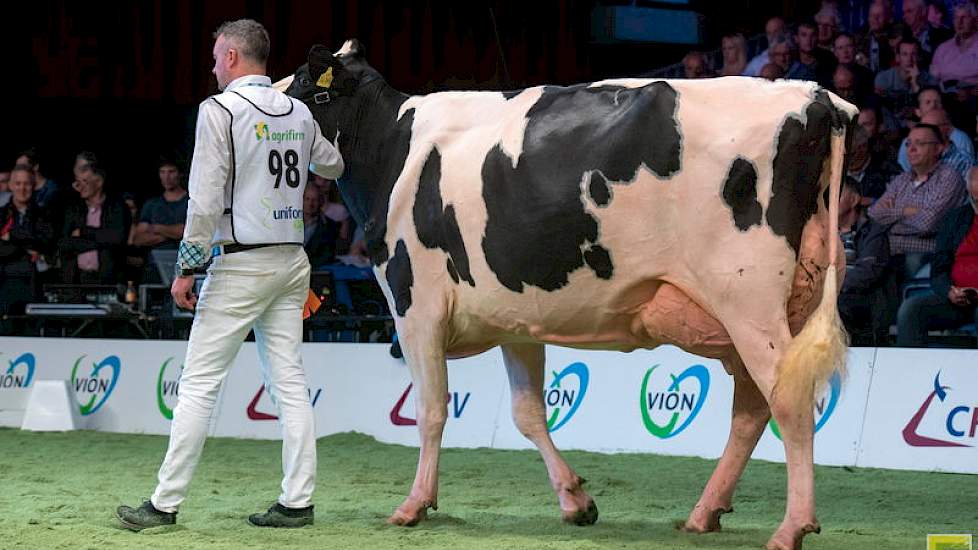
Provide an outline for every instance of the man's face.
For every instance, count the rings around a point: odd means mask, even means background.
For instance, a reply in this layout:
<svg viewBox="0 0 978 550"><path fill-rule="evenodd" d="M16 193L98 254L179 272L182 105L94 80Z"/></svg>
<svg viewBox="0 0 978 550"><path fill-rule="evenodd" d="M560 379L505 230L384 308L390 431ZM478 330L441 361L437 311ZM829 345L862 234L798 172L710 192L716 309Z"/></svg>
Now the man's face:
<svg viewBox="0 0 978 550"><path fill-rule="evenodd" d="M834 52L839 63L845 64L852 63L854 59L855 51L854 45L852 39L847 36L838 36L834 43Z"/></svg>
<svg viewBox="0 0 978 550"><path fill-rule="evenodd" d="M684 65L686 78L701 78L705 73L705 68L703 60L700 56L690 56L684 61Z"/></svg>
<svg viewBox="0 0 978 550"><path fill-rule="evenodd" d="M817 20L818 34L818 42L821 44L830 44L835 36L837 28L837 24L834 18L830 16L824 16Z"/></svg>
<svg viewBox="0 0 978 550"><path fill-rule="evenodd" d="M883 6L879 3L875 3L870 6L868 14L868 26L871 31L879 31L885 26L885 11Z"/></svg>
<svg viewBox="0 0 978 550"><path fill-rule="evenodd" d="M98 196L101 192L104 182L102 178L97 174L90 170L82 170L74 185L81 199L86 200Z"/></svg>
<svg viewBox="0 0 978 550"><path fill-rule="evenodd" d="M783 33L785 29L784 20L778 17L775 17L768 20L765 26L765 32L769 43L773 41L776 36Z"/></svg>
<svg viewBox="0 0 978 550"><path fill-rule="evenodd" d="M912 28L926 22L926 8L924 4L921 0L905 0L903 6L903 19L906 24Z"/></svg>
<svg viewBox="0 0 978 550"><path fill-rule="evenodd" d="M833 85L837 94L844 99L852 98L854 91L854 78L852 73L847 70L837 70L833 76Z"/></svg>
<svg viewBox="0 0 978 550"><path fill-rule="evenodd" d="M921 167L929 167L937 162L942 151L942 146L936 135L930 129L924 128L915 128L911 130L907 140L908 145L907 150L908 159L912 167L916 168Z"/></svg>
<svg viewBox="0 0 978 550"><path fill-rule="evenodd" d="M179 181L180 173L176 166L172 165L162 165L159 169L158 173L160 181L165 190L171 190L179 186Z"/></svg>
<svg viewBox="0 0 978 550"><path fill-rule="evenodd" d="M0 192L7 191L8 189L11 174L8 172L0 172Z"/></svg>
<svg viewBox="0 0 978 550"><path fill-rule="evenodd" d="M787 71L790 65L791 60L790 49L787 43L780 43L772 47L769 52L769 57L771 62L779 66L783 71Z"/></svg>
<svg viewBox="0 0 978 550"><path fill-rule="evenodd" d="M878 122L876 118L876 112L872 109L862 109L859 113L857 121L860 126L864 128L871 138L876 136L878 132Z"/></svg>
<svg viewBox="0 0 978 550"><path fill-rule="evenodd" d="M943 107L940 95L936 90L926 90L920 94L918 100L918 107L921 117L925 116L929 112L936 109L942 109Z"/></svg>
<svg viewBox="0 0 978 550"><path fill-rule="evenodd" d="M815 48L816 42L816 30L807 26L800 26L796 33L799 50L806 53L810 52Z"/></svg>
<svg viewBox="0 0 978 550"><path fill-rule="evenodd" d="M307 185L303 195L303 211L307 216L312 217L318 213L322 205L322 197L321 193L317 187L313 185Z"/></svg>
<svg viewBox="0 0 978 550"><path fill-rule="evenodd" d="M232 52L237 55L237 51L233 49L223 34L216 39L213 49L214 66L211 72L215 75L219 89L224 90L230 81L230 72L232 61Z"/></svg>
<svg viewBox="0 0 978 550"><path fill-rule="evenodd" d="M958 37L967 39L974 35L976 30L976 23L975 19L967 8L963 8L959 9L955 9L954 13L953 24L955 32Z"/></svg>
<svg viewBox="0 0 978 550"><path fill-rule="evenodd" d="M916 66L918 62L918 58L917 45L913 43L901 42L899 46L899 66L905 69L909 69Z"/></svg>
<svg viewBox="0 0 978 550"><path fill-rule="evenodd" d="M11 175L9 185L13 201L18 204L25 204L29 202L33 191L33 179L32 174L24 170L16 170Z"/></svg>

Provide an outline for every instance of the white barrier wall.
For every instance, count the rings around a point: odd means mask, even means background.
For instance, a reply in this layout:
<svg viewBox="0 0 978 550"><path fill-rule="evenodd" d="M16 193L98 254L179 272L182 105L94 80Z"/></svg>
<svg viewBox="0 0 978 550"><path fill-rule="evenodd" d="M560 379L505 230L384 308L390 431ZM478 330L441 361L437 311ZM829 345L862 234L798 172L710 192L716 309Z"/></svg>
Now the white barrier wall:
<svg viewBox="0 0 978 550"><path fill-rule="evenodd" d="M978 473L978 375L978 350L850 349L847 379L835 378L816 404L815 462L822 464ZM720 363L667 347L630 354L548 347L545 386L548 425L559 448L611 452L647 452L715 458L721 454L729 431L733 384ZM18 427L31 384L40 379L68 379L77 396L84 428L116 432L166 434L177 396L185 342L164 341L0 338L0 425ZM389 356L387 344L303 344L303 354L319 436L348 431L362 432L385 442L417 445L413 391L407 366ZM450 447L532 448L512 424L506 372L498 349L478 356L449 363L448 421L443 444ZM211 430L212 435L251 438L279 438L276 410L263 384L254 343L243 344L220 395ZM772 422L758 444L753 457L783 462L785 453Z"/></svg>

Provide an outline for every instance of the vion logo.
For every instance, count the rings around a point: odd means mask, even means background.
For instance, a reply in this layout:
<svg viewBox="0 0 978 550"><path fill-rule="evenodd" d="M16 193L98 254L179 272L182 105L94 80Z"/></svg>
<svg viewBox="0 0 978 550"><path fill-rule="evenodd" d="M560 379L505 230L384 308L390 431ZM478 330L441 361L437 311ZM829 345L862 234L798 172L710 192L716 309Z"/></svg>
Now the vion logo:
<svg viewBox="0 0 978 550"><path fill-rule="evenodd" d="M814 409L815 417L815 422L814 433L816 433L826 424L833 413L838 403L841 392L842 381L839 373L837 370L830 379L829 386L820 399L816 401ZM780 440L782 439L777 423L772 418L769 422L773 435Z"/></svg>
<svg viewBox="0 0 978 550"><path fill-rule="evenodd" d="M902 431L903 437L907 444L917 447L969 447L973 446L961 442L945 439L947 436L958 439L966 437L973 439L978 431L978 405L967 406L948 401L948 391L951 387L941 385L940 378L941 373L939 371L934 379L933 390L924 400L920 407ZM928 421L928 426L932 431L931 435L924 435L920 434L922 421L933 406L935 416L941 417L943 426L938 428ZM941 407L934 402L935 396L945 406ZM931 437L938 434L942 437Z"/></svg>
<svg viewBox="0 0 978 550"><path fill-rule="evenodd" d="M266 387L261 385L246 409L246 416L251 420L255 421L278 420L279 416L258 410L259 402L263 394L267 394L271 397L271 393L266 391ZM311 388L307 388L311 405L315 407L323 392L322 388L317 389L314 394ZM272 401L274 404L274 397Z"/></svg>
<svg viewBox="0 0 978 550"><path fill-rule="evenodd" d="M0 371L0 389L13 388L26 388L30 386L34 374L36 361L35 356L31 353L27 352L22 354L14 360L9 361L8 368L4 371Z"/></svg>
<svg viewBox="0 0 978 550"><path fill-rule="evenodd" d="M646 429L651 435L663 439L671 438L683 432L691 423L699 413L707 397L710 384L709 370L704 365L692 365L677 375L665 369L657 370L661 365L655 365L646 372L643 378L640 395L640 407L642 419Z"/></svg>
<svg viewBox="0 0 978 550"><path fill-rule="evenodd" d="M178 369L173 363L174 357L168 357L162 364L158 374L156 389L156 395L158 408L162 416L169 420L173 420L173 409L176 405L177 400L179 393L179 382L184 366L181 364Z"/></svg>
<svg viewBox="0 0 978 550"><path fill-rule="evenodd" d="M390 413L390 419L392 423L397 426L412 426L417 425L416 419L408 417L403 414L403 408L413 387L413 384L409 384L395 404ZM471 396L471 392L466 392L462 394L459 392L449 392L446 397L446 406L450 406L450 415L457 419L461 417Z"/></svg>
<svg viewBox="0 0 978 550"><path fill-rule="evenodd" d="M566 424L576 413L586 394L589 382L589 371L585 363L576 361L559 372L553 371L553 380L544 390L544 400L548 409L547 426L549 432L556 431Z"/></svg>
<svg viewBox="0 0 978 550"><path fill-rule="evenodd" d="M79 376L79 367L83 364L84 354L75 361L71 375L71 384L74 388L80 405L80 411L82 415L94 414L105 404L115 387L121 371L121 363L119 358L114 355L107 356L98 363L91 363L91 371L87 367L81 369L82 376Z"/></svg>

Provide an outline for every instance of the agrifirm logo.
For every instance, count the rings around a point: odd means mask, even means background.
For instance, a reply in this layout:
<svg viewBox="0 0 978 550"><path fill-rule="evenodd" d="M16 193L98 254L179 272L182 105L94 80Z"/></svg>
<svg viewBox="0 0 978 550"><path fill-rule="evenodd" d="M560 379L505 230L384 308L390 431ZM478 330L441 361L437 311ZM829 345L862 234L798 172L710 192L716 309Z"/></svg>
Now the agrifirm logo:
<svg viewBox="0 0 978 550"><path fill-rule="evenodd" d="M258 410L261 398L265 393L271 397L270 393L266 391L266 387L262 384L246 408L246 415L249 420L258 421L279 420L278 416L274 414ZM307 388L311 405L315 408L323 392L322 388L317 388L314 393L311 388ZM271 401L274 403L274 399Z"/></svg>
<svg viewBox="0 0 978 550"><path fill-rule="evenodd" d="M304 132L291 129L279 132L270 129L266 122L260 121L254 126L256 141L270 141L275 143L279 143L295 141L302 141L305 139Z"/></svg>
<svg viewBox="0 0 978 550"><path fill-rule="evenodd" d="M184 366L183 364L177 365L174 361L174 357L168 357L162 364L159 370L156 385L156 397L158 408L162 416L168 420L173 420L173 409L175 408L179 394L179 382Z"/></svg>
<svg viewBox="0 0 978 550"><path fill-rule="evenodd" d="M683 432L693 421L700 412L707 397L710 385L710 373L704 365L692 365L677 375L669 369L655 365L646 372L642 380L639 405L644 426L651 435L661 439L669 439Z"/></svg>
<svg viewBox="0 0 978 550"><path fill-rule="evenodd" d="M917 411L903 429L902 434L906 444L917 447L973 447L960 440L966 438L974 440L978 426L978 405L965 405L958 401L948 400L950 387L942 385L940 380L941 372L939 371L933 380L933 389L927 396ZM933 410L930 418L939 417L943 422L927 422L925 430L921 425L930 410ZM921 431L929 432L926 436ZM939 402L934 401L935 396Z"/></svg>
<svg viewBox="0 0 978 550"><path fill-rule="evenodd" d="M544 389L544 399L547 409L547 427L549 432L555 432L567 423L575 414L583 401L587 391L589 382L589 371L587 365L581 362L576 362L569 365L559 372L553 371L553 378L549 385Z"/></svg>
<svg viewBox="0 0 978 550"><path fill-rule="evenodd" d="M839 373L835 372L830 379L828 387L820 399L816 401L814 409L815 422L814 433L816 433L828 422L836 408L841 394L842 379ZM773 435L780 440L782 439L778 426L773 417L769 422Z"/></svg>
<svg viewBox="0 0 978 550"><path fill-rule="evenodd" d="M0 370L0 389L17 388L26 388L30 386L34 375L36 361L35 357L31 352L21 354L17 359L9 360L6 370Z"/></svg>
<svg viewBox="0 0 978 550"><path fill-rule="evenodd" d="M71 384L74 388L80 407L80 411L83 416L93 414L99 410L106 402L116 386L121 370L121 360L115 355L107 356L99 362L92 362L90 369L83 360L86 356L82 355L75 361L71 374Z"/></svg>
<svg viewBox="0 0 978 550"><path fill-rule="evenodd" d="M403 409L409 395L413 387L413 383L408 385L394 405L390 413L390 419L393 425L398 426L413 426L417 425L416 419L405 415ZM449 392L446 396L446 404L449 408L449 414L450 418L458 419L462 416L471 396L471 392L459 392Z"/></svg>

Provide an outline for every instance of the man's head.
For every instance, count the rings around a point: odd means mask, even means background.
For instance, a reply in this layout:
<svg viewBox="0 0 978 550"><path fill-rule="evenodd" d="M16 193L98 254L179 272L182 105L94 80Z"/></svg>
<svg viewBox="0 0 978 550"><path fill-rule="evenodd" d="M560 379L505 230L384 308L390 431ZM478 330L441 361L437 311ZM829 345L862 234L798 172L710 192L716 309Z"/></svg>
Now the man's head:
<svg viewBox="0 0 978 550"><path fill-rule="evenodd" d="M77 178L73 186L82 200L87 200L99 197L103 192L106 176L105 170L96 163L90 163L84 165L79 169Z"/></svg>
<svg viewBox="0 0 978 550"><path fill-rule="evenodd" d="M942 2L929 2L927 10L927 20L930 25L934 27L942 27L947 14L947 6Z"/></svg>
<svg viewBox="0 0 978 550"><path fill-rule="evenodd" d="M21 152L15 162L15 165L25 165L29 167L33 175L35 181L42 176L41 173L41 164L39 155L36 149L31 148Z"/></svg>
<svg viewBox="0 0 978 550"><path fill-rule="evenodd" d="M929 124L922 123L915 126L910 132L907 139L907 156L912 169L919 174L925 173L931 169L939 160L944 148L943 136L939 127Z"/></svg>
<svg viewBox="0 0 978 550"><path fill-rule="evenodd" d="M804 21L798 25L796 32L796 38L798 50L806 54L812 52L816 46L818 35L818 25L812 21Z"/></svg>
<svg viewBox="0 0 978 550"><path fill-rule="evenodd" d="M881 117L878 107L874 106L865 106L860 108L857 121L858 125L865 131L866 131L869 138L874 138L880 133Z"/></svg>
<svg viewBox="0 0 978 550"><path fill-rule="evenodd" d="M941 95L939 89L932 87L925 87L918 93L917 100L918 104L917 111L918 116L922 117L928 112L935 109L943 109L943 105Z"/></svg>
<svg viewBox="0 0 978 550"><path fill-rule="evenodd" d="M784 19L778 16L775 16L768 19L765 25L765 32L768 43L770 45L775 37L785 32L785 23Z"/></svg>
<svg viewBox="0 0 978 550"><path fill-rule="evenodd" d="M904 69L909 69L918 65L919 57L919 42L913 38L905 38L900 41L898 48L898 62L900 67Z"/></svg>
<svg viewBox="0 0 978 550"><path fill-rule="evenodd" d="M942 136L942 140L946 143L950 138L953 128L953 127L947 114L943 109L933 109L924 115L921 119L921 124L929 124L937 127L940 129Z"/></svg>
<svg viewBox="0 0 978 550"><path fill-rule="evenodd" d="M877 32L883 30L886 24L886 14L884 4L875 1L870 7L868 12L867 21L868 27L871 32Z"/></svg>
<svg viewBox="0 0 978 550"><path fill-rule="evenodd" d="M859 211L862 207L862 196L860 191L853 180L846 179L843 185L842 192L839 199L839 216L840 224L848 220L854 211Z"/></svg>
<svg viewBox="0 0 978 550"><path fill-rule="evenodd" d="M953 24L956 37L963 40L967 40L973 36L978 28L975 21L978 21L978 8L969 2L959 4L954 8L953 19Z"/></svg>
<svg viewBox="0 0 978 550"><path fill-rule="evenodd" d="M774 63L768 63L763 66L759 72L759 77L772 81L784 77L784 72L781 67Z"/></svg>
<svg viewBox="0 0 978 550"><path fill-rule="evenodd" d="M182 183L181 172L176 162L166 158L161 158L159 163L158 174L161 184L165 191L171 192L182 187Z"/></svg>
<svg viewBox="0 0 978 550"><path fill-rule="evenodd" d="M8 187L10 179L10 171L0 171L0 192L4 192L8 190Z"/></svg>
<svg viewBox="0 0 978 550"><path fill-rule="evenodd" d="M76 181L78 181L81 172L86 165L96 164L97 159L94 153L89 151L82 151L76 155L75 162L73 166L73 173Z"/></svg>
<svg viewBox="0 0 978 550"><path fill-rule="evenodd" d="M836 68L833 74L833 86L835 93L844 99L851 101L855 94L855 77L852 71L845 66L840 64Z"/></svg>
<svg viewBox="0 0 978 550"><path fill-rule="evenodd" d="M915 34L920 29L927 24L927 7L924 0L904 0L903 5L903 21Z"/></svg>
<svg viewBox="0 0 978 550"><path fill-rule="evenodd" d="M833 51L839 63L844 64L852 63L854 61L855 53L855 44L852 35L845 33L840 33L835 39L833 45Z"/></svg>
<svg viewBox="0 0 978 550"><path fill-rule="evenodd" d="M9 185L11 193L11 200L15 206L22 208L29 203L34 189L34 183L33 168L27 164L17 163L11 172Z"/></svg>
<svg viewBox="0 0 978 550"><path fill-rule="evenodd" d="M212 72L216 77L219 89L223 90L232 81L242 76L253 74L264 75L270 48L270 40L267 32L261 24L251 19L242 19L223 23L214 33L215 43L213 49L214 65Z"/></svg>
<svg viewBox="0 0 978 550"><path fill-rule="evenodd" d="M835 8L828 6L823 6L814 17L816 23L818 27L818 44L827 47L831 45L837 33L840 19L839 15Z"/></svg>
<svg viewBox="0 0 978 550"><path fill-rule="evenodd" d="M303 213L305 218L310 219L315 218L319 213L323 204L323 191L317 186L311 182L306 185L303 196Z"/></svg>
<svg viewBox="0 0 978 550"><path fill-rule="evenodd" d="M683 62L685 78L692 79L708 77L708 65L706 57L702 52L696 51L691 51L683 58Z"/></svg>
<svg viewBox="0 0 978 550"><path fill-rule="evenodd" d="M782 71L787 72L789 69L793 60L793 46L788 35L781 35L776 37L769 49L769 60L778 66Z"/></svg>
<svg viewBox="0 0 978 550"><path fill-rule="evenodd" d="M852 140L849 149L849 165L848 167L850 172L858 172L864 169L870 160L870 134L861 126L857 125L853 131Z"/></svg>

